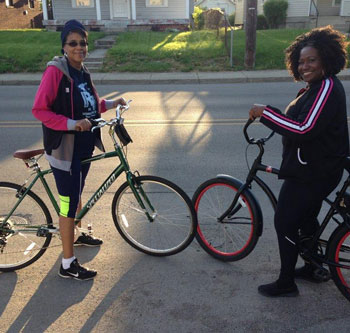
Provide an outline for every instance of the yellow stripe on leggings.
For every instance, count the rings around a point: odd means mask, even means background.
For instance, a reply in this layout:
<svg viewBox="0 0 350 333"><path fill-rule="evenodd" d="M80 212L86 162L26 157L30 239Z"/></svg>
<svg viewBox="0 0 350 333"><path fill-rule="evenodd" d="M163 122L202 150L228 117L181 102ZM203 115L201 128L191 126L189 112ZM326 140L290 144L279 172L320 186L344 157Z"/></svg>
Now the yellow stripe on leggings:
<svg viewBox="0 0 350 333"><path fill-rule="evenodd" d="M68 216L70 201L70 197L68 196L63 196L59 195L60 201L60 215L64 217L66 217Z"/></svg>

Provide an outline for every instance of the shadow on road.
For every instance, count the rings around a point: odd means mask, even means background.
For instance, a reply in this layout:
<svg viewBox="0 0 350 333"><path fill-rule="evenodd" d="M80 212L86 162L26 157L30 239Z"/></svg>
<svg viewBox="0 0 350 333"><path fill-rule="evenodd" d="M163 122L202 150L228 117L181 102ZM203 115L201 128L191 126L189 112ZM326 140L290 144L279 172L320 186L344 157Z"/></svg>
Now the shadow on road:
<svg viewBox="0 0 350 333"><path fill-rule="evenodd" d="M46 276L37 288L35 292L10 327L7 332L44 332L64 313L70 310L71 307L85 299L86 295L88 295L93 285L94 280L84 281L78 281L74 280L70 283L65 279L58 277L57 273L61 263L61 257L59 257ZM90 248L83 251L77 251L81 264L92 259L97 255L99 250L95 248L93 249ZM68 322L67 325L62 331L70 330L70 325ZM14 280L13 289L16 284ZM1 302L2 305L8 302ZM9 293L9 299L12 293Z"/></svg>

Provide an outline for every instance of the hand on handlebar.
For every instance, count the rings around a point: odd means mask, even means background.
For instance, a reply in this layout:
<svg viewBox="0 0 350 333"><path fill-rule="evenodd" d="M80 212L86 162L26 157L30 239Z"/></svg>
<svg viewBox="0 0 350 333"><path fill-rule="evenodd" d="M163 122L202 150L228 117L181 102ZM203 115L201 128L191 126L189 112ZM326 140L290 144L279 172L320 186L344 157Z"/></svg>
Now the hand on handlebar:
<svg viewBox="0 0 350 333"><path fill-rule="evenodd" d="M128 104L124 98L122 96L121 98L114 100L113 104L113 108L115 108L119 105L126 105Z"/></svg>
<svg viewBox="0 0 350 333"><path fill-rule="evenodd" d="M89 131L92 125L90 121L86 118L79 120L76 121L75 128L74 128L75 130L80 132L83 131Z"/></svg>
<svg viewBox="0 0 350 333"><path fill-rule="evenodd" d="M254 104L251 108L249 112L249 119L254 120L257 118L261 117L262 114L266 106L267 105L258 104Z"/></svg>

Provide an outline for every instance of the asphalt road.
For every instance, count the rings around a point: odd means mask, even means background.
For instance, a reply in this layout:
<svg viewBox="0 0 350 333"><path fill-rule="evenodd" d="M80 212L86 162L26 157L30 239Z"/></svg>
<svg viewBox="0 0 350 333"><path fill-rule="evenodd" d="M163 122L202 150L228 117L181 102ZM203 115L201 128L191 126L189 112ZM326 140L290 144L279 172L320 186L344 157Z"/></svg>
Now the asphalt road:
<svg viewBox="0 0 350 333"><path fill-rule="evenodd" d="M100 249L77 248L76 253L81 262L97 270L99 276L93 281L80 282L61 279L57 274L60 262L60 240L56 238L44 256L31 266L13 273L0 273L0 332L225 332L328 332L332 330L347 333L350 329L348 317L350 305L331 282L319 285L303 282L298 283L301 295L292 299L267 299L257 294L257 285L276 279L279 268L278 250L273 227L273 211L259 189L253 188L261 204L264 214L264 232L255 249L247 258L235 263L223 263L210 257L194 242L182 253L166 258L154 258L138 252L125 243L114 228L110 210L110 203L120 181L111 188L88 215L85 222L93 222L96 237L103 237L104 243ZM255 147L247 149L241 132L251 103L265 103L284 108L302 85L294 83L251 83L245 84L134 86L98 86L99 95L111 98L122 96L133 101L125 117L127 129L135 142L128 146L129 164L143 174L153 174L168 178L178 184L191 196L200 183L220 173L227 173L243 179L247 172L246 157L250 164L256 153ZM41 148L41 128L31 115L31 107L36 89L32 86L10 87L2 86L0 92L0 139L2 143L0 153L0 180L22 181L28 174L22 162L12 159L12 153L18 148ZM113 161L94 163L88 178L84 198L88 197L113 167ZM278 167L281 153L280 137L275 136L266 147L266 163ZM251 136L261 136L270 133L261 124L251 126ZM263 177L276 193L281 183L269 174ZM109 150L112 146L105 132L104 141ZM346 91L350 92L350 81L344 81ZM107 119L113 116L113 110L103 115ZM34 191L44 198L42 187Z"/></svg>

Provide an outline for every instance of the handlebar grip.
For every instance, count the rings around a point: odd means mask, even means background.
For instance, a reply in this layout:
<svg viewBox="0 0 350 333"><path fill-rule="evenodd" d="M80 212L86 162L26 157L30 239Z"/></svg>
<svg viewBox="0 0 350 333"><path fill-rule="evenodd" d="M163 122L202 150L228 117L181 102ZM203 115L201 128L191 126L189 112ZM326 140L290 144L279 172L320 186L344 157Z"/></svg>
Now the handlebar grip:
<svg viewBox="0 0 350 333"><path fill-rule="evenodd" d="M90 127L94 127L98 125L98 121L97 121L94 119L89 119L90 122L92 126Z"/></svg>
<svg viewBox="0 0 350 333"><path fill-rule="evenodd" d="M251 144L254 143L255 140L251 139L252 138L249 138L247 131L248 127L256 120L253 120L249 118L246 123L243 130L244 136L247 142Z"/></svg>
<svg viewBox="0 0 350 333"><path fill-rule="evenodd" d="M249 144L263 144L269 140L273 136L275 132L273 130L267 137L263 138L256 139L254 138L250 138L248 135L247 130L250 125L256 120L254 119L255 120L248 119L245 125L243 130L244 136L246 140Z"/></svg>

